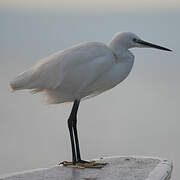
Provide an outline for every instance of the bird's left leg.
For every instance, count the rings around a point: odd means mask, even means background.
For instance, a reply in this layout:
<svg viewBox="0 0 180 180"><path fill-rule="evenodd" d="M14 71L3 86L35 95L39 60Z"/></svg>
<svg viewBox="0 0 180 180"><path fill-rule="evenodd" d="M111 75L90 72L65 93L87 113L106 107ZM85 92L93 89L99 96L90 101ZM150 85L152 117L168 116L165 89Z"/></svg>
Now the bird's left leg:
<svg viewBox="0 0 180 180"><path fill-rule="evenodd" d="M76 108L76 110L74 116L73 123L73 127L75 142L76 148L76 152L77 164L76 162L77 167L82 168L100 168L104 167L107 163L97 163L94 161L85 161L81 159L80 149L79 147L79 143L77 129L77 113L80 102L81 101L75 101L74 104Z"/></svg>
<svg viewBox="0 0 180 180"><path fill-rule="evenodd" d="M70 119L69 119L72 124L71 125L73 132L74 138L73 136L73 139L71 135L71 141L74 147L74 141L75 139L75 145L76 151L75 149L76 154L75 157L76 161L75 163L67 162L62 162L61 164L65 165L63 166L75 165L75 167L82 168L100 168L104 167L107 163L97 163L94 161L85 161L81 159L79 144L77 129L77 114L80 102L80 100L75 100L73 106L70 116ZM74 156L74 148L73 146L72 148L73 152L72 150L73 158ZM74 162L74 158L73 159Z"/></svg>
<svg viewBox="0 0 180 180"><path fill-rule="evenodd" d="M81 163L79 162L84 163L82 162L87 163L87 161L81 160L81 156L80 151L79 143L77 129L77 114L80 102L80 100L76 100L74 103L75 108L76 106L74 113L73 124L72 124L74 135L76 148L76 152L77 162L79 163Z"/></svg>

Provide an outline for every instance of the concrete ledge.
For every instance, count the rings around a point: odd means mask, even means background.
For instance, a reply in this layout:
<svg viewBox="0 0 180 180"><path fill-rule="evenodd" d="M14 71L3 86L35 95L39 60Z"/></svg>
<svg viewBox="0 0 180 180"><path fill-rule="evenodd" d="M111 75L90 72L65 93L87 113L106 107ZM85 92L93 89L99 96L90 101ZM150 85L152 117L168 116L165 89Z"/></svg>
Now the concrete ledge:
<svg viewBox="0 0 180 180"><path fill-rule="evenodd" d="M51 168L37 169L29 171L26 171L9 175L0 176L0 180L57 180L169 180L171 176L173 166L171 162L165 159L158 158L152 157L142 157L123 156L119 157L112 157L96 159L99 162L106 162L110 164L101 169L79 169L70 167L56 166Z"/></svg>

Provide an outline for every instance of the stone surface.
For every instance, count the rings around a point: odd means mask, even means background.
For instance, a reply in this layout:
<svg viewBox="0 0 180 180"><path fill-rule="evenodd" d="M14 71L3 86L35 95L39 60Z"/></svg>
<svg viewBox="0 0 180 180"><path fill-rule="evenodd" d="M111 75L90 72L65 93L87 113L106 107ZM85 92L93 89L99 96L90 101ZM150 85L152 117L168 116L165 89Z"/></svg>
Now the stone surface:
<svg viewBox="0 0 180 180"><path fill-rule="evenodd" d="M170 179L172 170L172 162L158 158L144 157L110 157L96 160L99 162L107 162L108 164L104 168L100 169L81 169L69 167L57 166L50 168L33 170L14 174L6 176L0 176L0 180L166 180Z"/></svg>

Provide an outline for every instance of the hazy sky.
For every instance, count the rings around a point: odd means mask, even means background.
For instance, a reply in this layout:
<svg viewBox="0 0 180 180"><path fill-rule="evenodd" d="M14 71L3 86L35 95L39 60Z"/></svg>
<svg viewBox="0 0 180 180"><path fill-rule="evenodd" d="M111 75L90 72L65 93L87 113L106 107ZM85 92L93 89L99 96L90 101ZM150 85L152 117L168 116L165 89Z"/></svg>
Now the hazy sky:
<svg viewBox="0 0 180 180"><path fill-rule="evenodd" d="M78 125L82 157L88 159L116 155L141 155L166 157L173 160L174 164L173 179L176 180L180 178L180 158L179 154L180 150L179 136L180 116L180 86L179 82L180 74L180 34L180 1L170 0L163 1L159 0L149 1L143 0L109 1L105 0L95 1L80 0L76 1L44 0L40 1L36 0L0 0L0 87L1 91L0 96L0 174L42 167L48 167L54 165L59 161L71 159L71 151L68 130L66 122L71 108L71 104L48 106L43 104L39 95L33 96L26 91L12 93L9 87L9 81L18 74L31 66L39 59L59 50L66 48L83 41L99 41L108 43L117 31L131 31L138 34L142 39L173 49L172 53L149 49L133 49L132 51L135 55L135 63L132 71L129 76L122 84L110 91L84 102L80 105ZM93 13L98 10L102 13Z"/></svg>
<svg viewBox="0 0 180 180"><path fill-rule="evenodd" d="M166 10L166 11L172 8L176 8L180 5L180 1L178 0L165 0L167 1L161 0L50 0L12 0L1 0L0 3L0 7L3 8L13 8L11 9L18 8L37 9L52 10L58 9L69 10L79 10L84 11L91 10L102 11L106 10L125 11L136 11L141 9L141 11L148 10L152 11L159 10Z"/></svg>

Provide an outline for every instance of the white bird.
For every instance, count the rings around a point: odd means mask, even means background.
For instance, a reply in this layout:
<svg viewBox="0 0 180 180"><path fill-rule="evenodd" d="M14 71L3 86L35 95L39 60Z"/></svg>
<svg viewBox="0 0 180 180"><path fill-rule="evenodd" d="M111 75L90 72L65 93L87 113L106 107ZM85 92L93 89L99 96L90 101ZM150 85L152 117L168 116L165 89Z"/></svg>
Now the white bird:
<svg viewBox="0 0 180 180"><path fill-rule="evenodd" d="M28 89L34 93L40 92L44 93L46 102L50 104L55 104L67 102L74 102L72 110L68 120L68 125L70 134L72 151L72 164L76 164L81 163L81 165L85 165L91 167L101 167L102 164L93 164L89 162L81 160L80 150L79 145L76 125L77 123L77 113L80 101L83 99L91 97L99 94L114 87L124 80L127 77L131 70L134 62L134 56L129 49L136 47L151 47L162 50L169 51L172 50L156 45L152 44L142 40L135 34L128 32L123 32L121 33L117 33L108 45L98 42L90 42L82 43L49 56L41 60L32 67L15 78L10 84L13 90Z"/></svg>

